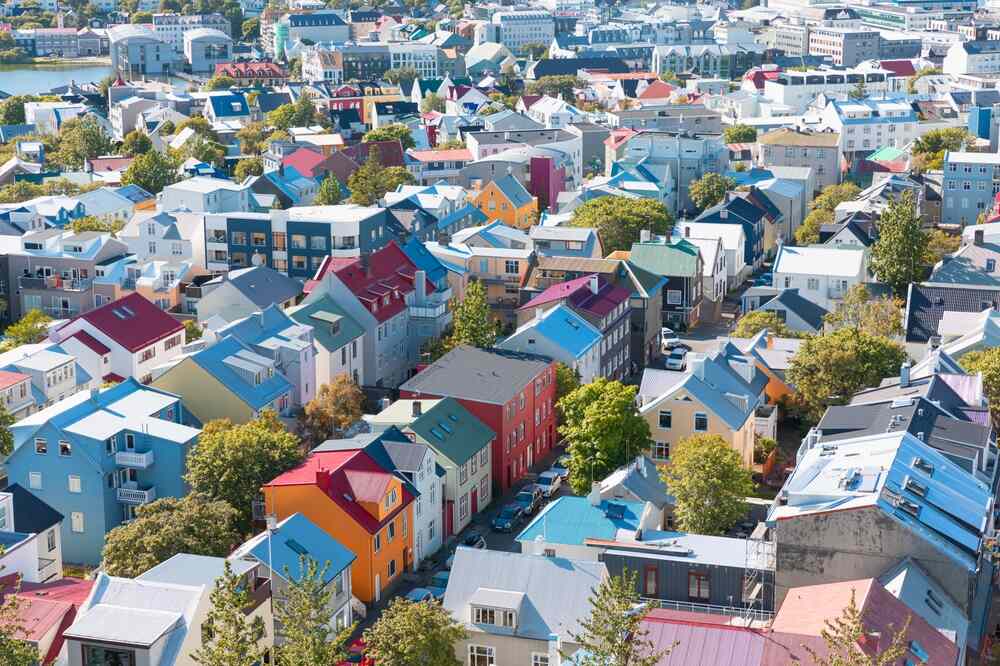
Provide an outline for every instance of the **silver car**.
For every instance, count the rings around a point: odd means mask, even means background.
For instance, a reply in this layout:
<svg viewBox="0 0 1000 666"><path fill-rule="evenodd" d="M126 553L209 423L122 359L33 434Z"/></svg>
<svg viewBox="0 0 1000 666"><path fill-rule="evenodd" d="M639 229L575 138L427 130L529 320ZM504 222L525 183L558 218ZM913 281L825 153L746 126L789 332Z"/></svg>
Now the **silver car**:
<svg viewBox="0 0 1000 666"><path fill-rule="evenodd" d="M680 348L674 348L666 359L665 366L668 370L684 370L686 362L686 358L687 350Z"/></svg>

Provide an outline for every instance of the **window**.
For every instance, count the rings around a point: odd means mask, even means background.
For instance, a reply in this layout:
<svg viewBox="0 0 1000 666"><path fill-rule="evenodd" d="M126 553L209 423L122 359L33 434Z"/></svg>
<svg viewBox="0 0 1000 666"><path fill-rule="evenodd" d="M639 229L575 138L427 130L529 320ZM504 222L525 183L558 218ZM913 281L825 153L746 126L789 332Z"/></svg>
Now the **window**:
<svg viewBox="0 0 1000 666"><path fill-rule="evenodd" d="M29 489L42 489L42 474L39 472L29 472Z"/></svg>
<svg viewBox="0 0 1000 666"><path fill-rule="evenodd" d="M646 597L654 597L658 596L658 569L654 566L646 566L643 579L643 592Z"/></svg>
<svg viewBox="0 0 1000 666"><path fill-rule="evenodd" d="M47 454L47 443L45 439L39 438L35 438L35 449L37 454Z"/></svg>
<svg viewBox="0 0 1000 666"><path fill-rule="evenodd" d="M140 356L139 362L144 362L149 360L155 357L156 351L154 345L143 350Z"/></svg>
<svg viewBox="0 0 1000 666"><path fill-rule="evenodd" d="M489 447L484 447L480 453L480 466L485 467L488 463Z"/></svg>
<svg viewBox="0 0 1000 666"><path fill-rule="evenodd" d="M68 491L71 493L81 493L82 489L81 478L77 475L68 475Z"/></svg>
<svg viewBox="0 0 1000 666"><path fill-rule="evenodd" d="M125 440L126 438L126 450L134 450L135 446L135 435L131 433L126 433Z"/></svg>
<svg viewBox="0 0 1000 666"><path fill-rule="evenodd" d="M374 551L377 553L381 550L381 533L376 533L374 541Z"/></svg>
<svg viewBox="0 0 1000 666"><path fill-rule="evenodd" d="M672 424L672 413L669 411L659 411L659 428L664 429L670 429Z"/></svg>
<svg viewBox="0 0 1000 666"><path fill-rule="evenodd" d="M479 496L481 500L489 497L488 493L489 491L488 484L487 482L489 477L485 476L480 480L480 485Z"/></svg>
<svg viewBox="0 0 1000 666"><path fill-rule="evenodd" d="M469 645L469 666L496 666L495 653L494 647L485 646Z"/></svg>
<svg viewBox="0 0 1000 666"><path fill-rule="evenodd" d="M544 653L532 653L532 659L531 666L549 666L549 655Z"/></svg>
<svg viewBox="0 0 1000 666"><path fill-rule="evenodd" d="M310 236L310 247L312 250L325 251L327 245L325 236Z"/></svg>
<svg viewBox="0 0 1000 666"><path fill-rule="evenodd" d="M395 521L388 523L387 532L387 542L390 543L392 542L395 536Z"/></svg>
<svg viewBox="0 0 1000 666"><path fill-rule="evenodd" d="M689 582L689 599L693 601L704 600L708 600L710 596L709 578L707 574L695 572L689 572L688 576Z"/></svg>
<svg viewBox="0 0 1000 666"><path fill-rule="evenodd" d="M996 271L996 261L993 259L986 259L986 271L991 273Z"/></svg>
<svg viewBox="0 0 1000 666"><path fill-rule="evenodd" d="M165 350L169 350L180 345L181 343L181 335L177 335L170 338L165 341L164 346Z"/></svg>
<svg viewBox="0 0 1000 666"><path fill-rule="evenodd" d="M667 442L658 442L654 441L652 444L651 455L654 460L661 460L665 461L669 459L670 451L670 444Z"/></svg>
<svg viewBox="0 0 1000 666"><path fill-rule="evenodd" d="M679 290L667 290L667 300L668 304L675 305L681 304L682 300L682 292Z"/></svg>
<svg viewBox="0 0 1000 666"><path fill-rule="evenodd" d="M132 650L114 649L102 646L88 645L83 645L83 663L89 666L135 666L135 652Z"/></svg>
<svg viewBox="0 0 1000 666"><path fill-rule="evenodd" d="M252 245L256 247L264 247L266 244L266 237L264 233L260 232L252 232L251 237L252 241Z"/></svg>
<svg viewBox="0 0 1000 666"><path fill-rule="evenodd" d="M819 290L819 280L816 278L807 278L807 288L810 290Z"/></svg>
<svg viewBox="0 0 1000 666"><path fill-rule="evenodd" d="M459 500L459 520L464 521L468 517L469 509L469 500L467 492L461 496Z"/></svg>
<svg viewBox="0 0 1000 666"><path fill-rule="evenodd" d="M84 533L84 514L80 512L73 512L71 515L71 528L73 532L78 533Z"/></svg>
<svg viewBox="0 0 1000 666"><path fill-rule="evenodd" d="M696 413L694 417L694 430L698 432L704 432L708 430L708 418L706 414L702 413Z"/></svg>
<svg viewBox="0 0 1000 666"><path fill-rule="evenodd" d="M47 531L47 548L48 552L54 551L56 547L56 532L54 528Z"/></svg>
<svg viewBox="0 0 1000 666"><path fill-rule="evenodd" d="M291 237L291 247L294 249L306 249L306 236L301 234L293 234Z"/></svg>
<svg viewBox="0 0 1000 666"><path fill-rule="evenodd" d="M243 246L247 245L247 238L245 232L233 231L235 232L231 232L231 236L230 240L231 244Z"/></svg>
<svg viewBox="0 0 1000 666"><path fill-rule="evenodd" d="M396 559L390 559L388 563L388 577L390 579L396 575Z"/></svg>
<svg viewBox="0 0 1000 666"><path fill-rule="evenodd" d="M519 261L515 260L505 260L505 273L515 275L519 273Z"/></svg>
<svg viewBox="0 0 1000 666"><path fill-rule="evenodd" d="M393 506L394 506L397 500L397 491L394 487L388 494L385 499L384 505L386 510L389 510Z"/></svg>

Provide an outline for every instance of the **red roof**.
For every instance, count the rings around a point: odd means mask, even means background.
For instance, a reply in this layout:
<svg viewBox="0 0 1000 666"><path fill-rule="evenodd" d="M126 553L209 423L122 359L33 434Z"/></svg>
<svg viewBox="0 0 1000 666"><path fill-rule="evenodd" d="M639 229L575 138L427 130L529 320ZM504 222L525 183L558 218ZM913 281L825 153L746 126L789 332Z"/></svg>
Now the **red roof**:
<svg viewBox="0 0 1000 666"><path fill-rule="evenodd" d="M609 137L604 140L604 143L608 146L614 149L626 142L630 138L638 133L634 130L627 128L622 128L611 130Z"/></svg>
<svg viewBox="0 0 1000 666"><path fill-rule="evenodd" d="M131 352L136 352L160 340L183 330L183 325L140 294L133 293L78 316L63 325L59 330L80 326L76 323L81 320L85 321Z"/></svg>
<svg viewBox="0 0 1000 666"><path fill-rule="evenodd" d="M229 62L231 63L216 64L215 69L215 75L224 75L236 78L264 78L287 77L287 71L278 64L270 62Z"/></svg>
<svg viewBox="0 0 1000 666"><path fill-rule="evenodd" d="M566 299L574 309L591 313L599 317L604 316L629 299L630 292L607 281L603 275L597 275L598 285L598 290L595 295L590 288L590 280L592 276L585 276L553 285L549 287L519 308L525 310L554 301Z"/></svg>
<svg viewBox="0 0 1000 666"><path fill-rule="evenodd" d="M109 354L111 350L105 345L84 330L80 330L68 337L77 339L81 343L99 355L104 355Z"/></svg>
<svg viewBox="0 0 1000 666"><path fill-rule="evenodd" d="M20 373L0 370L0 389L4 389L15 385L26 380L31 380L29 375Z"/></svg>
<svg viewBox="0 0 1000 666"><path fill-rule="evenodd" d="M37 642L49 632L54 625L59 625L49 650L43 658L42 663L49 664L55 661L64 643L63 635L75 619L77 610L88 598L95 581L70 578L65 578L51 583L22 583L17 596L29 603L22 604L20 611L21 618L29 632L30 639Z"/></svg>
<svg viewBox="0 0 1000 666"><path fill-rule="evenodd" d="M898 77L910 77L917 73L912 60L884 60L879 63L882 68L891 72Z"/></svg>
<svg viewBox="0 0 1000 666"><path fill-rule="evenodd" d="M532 105L542 99L543 95L532 95L521 95L521 101L525 109L530 109Z"/></svg>
<svg viewBox="0 0 1000 666"><path fill-rule="evenodd" d="M91 171L96 172L125 171L131 164L135 158L131 157L106 157L102 158L93 158L86 161Z"/></svg>
<svg viewBox="0 0 1000 666"><path fill-rule="evenodd" d="M661 80L656 80L647 87L638 97L638 99L658 99L669 98L674 90L674 87Z"/></svg>
<svg viewBox="0 0 1000 666"><path fill-rule="evenodd" d="M316 151L305 148L299 148L282 159L282 166L291 166L300 174L306 177L315 177L315 170L326 158L324 155Z"/></svg>

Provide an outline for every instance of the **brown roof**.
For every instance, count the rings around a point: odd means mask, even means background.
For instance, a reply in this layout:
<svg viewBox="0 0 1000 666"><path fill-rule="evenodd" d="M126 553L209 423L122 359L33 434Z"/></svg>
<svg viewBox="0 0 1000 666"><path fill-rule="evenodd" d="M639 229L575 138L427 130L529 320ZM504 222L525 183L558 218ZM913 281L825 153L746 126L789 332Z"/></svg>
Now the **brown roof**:
<svg viewBox="0 0 1000 666"><path fill-rule="evenodd" d="M839 146L839 134L835 132L811 132L785 128L781 128L762 135L758 137L758 143L769 145L784 145L814 147L827 147L831 148Z"/></svg>

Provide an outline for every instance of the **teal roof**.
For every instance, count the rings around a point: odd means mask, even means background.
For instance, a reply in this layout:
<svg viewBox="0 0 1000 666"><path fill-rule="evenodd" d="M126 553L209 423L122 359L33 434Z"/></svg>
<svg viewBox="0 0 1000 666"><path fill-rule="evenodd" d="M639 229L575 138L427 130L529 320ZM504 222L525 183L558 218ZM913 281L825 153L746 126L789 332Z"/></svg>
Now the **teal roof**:
<svg viewBox="0 0 1000 666"><path fill-rule="evenodd" d="M494 432L453 398L448 397L441 400L409 425L410 429L419 436L438 453L460 466L477 453L496 437Z"/></svg>
<svg viewBox="0 0 1000 666"><path fill-rule="evenodd" d="M312 326L314 338L318 344L331 353L364 334L362 326L328 296L324 296L320 299L305 305L287 313L292 319L301 324Z"/></svg>
<svg viewBox="0 0 1000 666"><path fill-rule="evenodd" d="M633 532L638 528L645 503L620 500L609 501L603 499L598 506L591 505L589 497L564 496L549 504L518 536L516 541L529 542L538 539L546 543L555 543L569 545L583 545L586 539L591 538L614 540L619 530L628 530Z"/></svg>
<svg viewBox="0 0 1000 666"><path fill-rule="evenodd" d="M697 247L688 241L682 239L672 242L668 240L661 239L648 242L634 243L631 249L629 261L635 265L657 275L665 276L688 277L701 274L701 270L698 265L700 253Z"/></svg>

